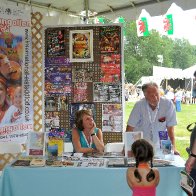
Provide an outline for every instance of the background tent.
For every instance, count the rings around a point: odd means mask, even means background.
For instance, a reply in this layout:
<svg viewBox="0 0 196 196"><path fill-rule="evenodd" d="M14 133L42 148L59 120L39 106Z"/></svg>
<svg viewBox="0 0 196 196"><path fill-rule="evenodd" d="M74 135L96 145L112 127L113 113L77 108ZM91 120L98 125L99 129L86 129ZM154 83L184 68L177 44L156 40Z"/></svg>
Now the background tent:
<svg viewBox="0 0 196 196"><path fill-rule="evenodd" d="M162 79L161 86L162 84L163 89L167 89L165 88L169 85L173 88L175 89L179 87L186 90L190 90L192 93L193 77L194 79L193 74L195 70L196 72L196 65L195 65L183 70L182 69L174 68L163 67L153 66L153 77L155 77L161 79Z"/></svg>

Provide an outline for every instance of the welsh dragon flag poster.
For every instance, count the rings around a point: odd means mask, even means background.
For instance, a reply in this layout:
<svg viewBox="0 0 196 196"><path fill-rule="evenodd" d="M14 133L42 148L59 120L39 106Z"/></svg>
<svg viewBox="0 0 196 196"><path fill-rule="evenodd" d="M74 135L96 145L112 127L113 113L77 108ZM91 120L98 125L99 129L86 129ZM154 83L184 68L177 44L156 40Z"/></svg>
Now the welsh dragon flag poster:
<svg viewBox="0 0 196 196"><path fill-rule="evenodd" d="M143 36L148 36L150 34L149 31L148 25L148 21L146 17L142 17L138 20L136 20L137 29L137 33L138 37Z"/></svg>
<svg viewBox="0 0 196 196"><path fill-rule="evenodd" d="M172 14L168 14L164 16L163 23L163 34L166 35L173 35L174 34L174 30L173 15Z"/></svg>

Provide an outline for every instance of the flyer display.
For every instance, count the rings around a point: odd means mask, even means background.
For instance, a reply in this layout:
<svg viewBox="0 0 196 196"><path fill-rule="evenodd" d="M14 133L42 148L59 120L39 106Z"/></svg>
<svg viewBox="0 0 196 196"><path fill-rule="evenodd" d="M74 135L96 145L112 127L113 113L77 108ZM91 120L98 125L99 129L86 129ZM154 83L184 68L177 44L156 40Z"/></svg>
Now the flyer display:
<svg viewBox="0 0 196 196"><path fill-rule="evenodd" d="M105 132L123 132L123 94L122 87L123 79L122 75L123 68L122 61L123 63L122 48L122 27L118 24L105 26L101 25L64 26L58 27L51 27L49 26L44 28L44 37L45 37L43 45L45 58L43 63L45 66L44 70L45 74L45 83L44 90L45 94L44 98L45 102L44 110L45 118L45 129L54 128L64 128L66 132L70 130L74 127L75 112L82 109L90 109L92 112L97 126ZM107 103L113 107L113 115L105 112Z"/></svg>

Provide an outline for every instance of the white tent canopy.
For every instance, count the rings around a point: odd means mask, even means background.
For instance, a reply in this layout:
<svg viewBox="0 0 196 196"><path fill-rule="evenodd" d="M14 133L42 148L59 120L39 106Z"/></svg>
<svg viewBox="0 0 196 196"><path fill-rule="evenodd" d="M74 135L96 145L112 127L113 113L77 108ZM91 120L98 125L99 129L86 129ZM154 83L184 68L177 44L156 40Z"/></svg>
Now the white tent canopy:
<svg viewBox="0 0 196 196"><path fill-rule="evenodd" d="M153 66L153 76L161 79L182 79L183 77L182 69L172 68L165 67Z"/></svg>
<svg viewBox="0 0 196 196"><path fill-rule="evenodd" d="M183 78L187 79L194 78L193 74L196 70L196 65L194 65L188 68L183 70L178 68L171 68L165 67L153 66L153 77L159 78L162 79L185 79Z"/></svg>
<svg viewBox="0 0 196 196"><path fill-rule="evenodd" d="M196 65L194 65L188 68L183 70L183 76L186 78L194 78L194 75L193 75L196 70Z"/></svg>
<svg viewBox="0 0 196 196"><path fill-rule="evenodd" d="M137 19L144 8L151 16L155 16L164 15L173 3L175 3L179 6L184 10L192 9L196 8L196 0L160 0L162 1L156 0L136 0L132 1L128 0L83 0L0 0L1 3L16 5L21 7L30 11L40 11L44 16L44 25L48 25L49 22L51 26L52 25L73 24L85 22L81 18L87 18L97 16L104 16L114 21L117 17L122 16L128 21Z"/></svg>
<svg viewBox="0 0 196 196"><path fill-rule="evenodd" d="M196 70L196 65L194 65L188 68L183 70L178 68L171 68L165 67L153 66L153 76L145 76L141 77L139 81L134 85L139 86L140 86L144 84L144 83L151 82L156 82L160 87L162 80L167 80L174 79L172 80L179 79L191 79L191 83L193 83L192 81L194 77L193 74Z"/></svg>

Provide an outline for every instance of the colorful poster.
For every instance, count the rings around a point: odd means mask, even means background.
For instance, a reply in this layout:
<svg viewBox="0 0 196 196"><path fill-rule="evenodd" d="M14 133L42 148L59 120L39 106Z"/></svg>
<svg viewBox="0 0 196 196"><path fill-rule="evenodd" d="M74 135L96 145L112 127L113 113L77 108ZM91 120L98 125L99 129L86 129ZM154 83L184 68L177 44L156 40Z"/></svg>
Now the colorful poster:
<svg viewBox="0 0 196 196"><path fill-rule="evenodd" d="M108 131L122 132L123 130L123 116L122 105L120 104L103 104L102 107L102 129L103 133L105 131L110 132Z"/></svg>
<svg viewBox="0 0 196 196"><path fill-rule="evenodd" d="M48 95L57 95L67 94L71 93L72 72L71 71L71 64L69 60L63 57L55 57L51 58L45 58L45 94Z"/></svg>
<svg viewBox="0 0 196 196"><path fill-rule="evenodd" d="M73 68L72 75L72 81L75 82L91 82L93 81L94 73L92 69L79 68L75 68L74 70Z"/></svg>
<svg viewBox="0 0 196 196"><path fill-rule="evenodd" d="M93 61L93 30L73 30L75 31L70 31L70 41L69 39L70 47L70 61L73 62L88 62Z"/></svg>
<svg viewBox="0 0 196 196"><path fill-rule="evenodd" d="M100 47L101 53L119 53L120 51L120 27L118 26L105 26L100 28Z"/></svg>
<svg viewBox="0 0 196 196"><path fill-rule="evenodd" d="M114 82L116 83L121 81L121 72L120 59L120 55L118 54L109 54L105 55L101 55L101 76L100 81L103 82Z"/></svg>
<svg viewBox="0 0 196 196"><path fill-rule="evenodd" d="M90 96L92 94L88 92L92 92L92 85L89 84L91 83L83 82L79 82L81 83L76 82L75 84L74 82L73 93L73 101L74 103L81 102L91 102L92 100Z"/></svg>
<svg viewBox="0 0 196 196"><path fill-rule="evenodd" d="M31 41L30 37L31 35L31 18L30 13L24 10L17 7L11 7L6 5L4 6L0 6L0 88L2 92L2 96L0 98L0 105L2 106L0 110L0 141L13 141L23 143L25 143L27 138L28 132L33 129L33 95L32 76Z"/></svg>
<svg viewBox="0 0 196 196"><path fill-rule="evenodd" d="M64 34L64 30L58 29L50 29L47 31L46 40L47 40L46 51L47 56L64 56L65 54L65 47Z"/></svg>
<svg viewBox="0 0 196 196"><path fill-rule="evenodd" d="M93 83L93 98L94 102L111 102L120 103L121 101L121 86L118 82L117 84L113 83Z"/></svg>
<svg viewBox="0 0 196 196"><path fill-rule="evenodd" d="M46 131L49 131L50 127L51 128L59 127L60 123L59 114L59 112L45 112L45 125Z"/></svg>

